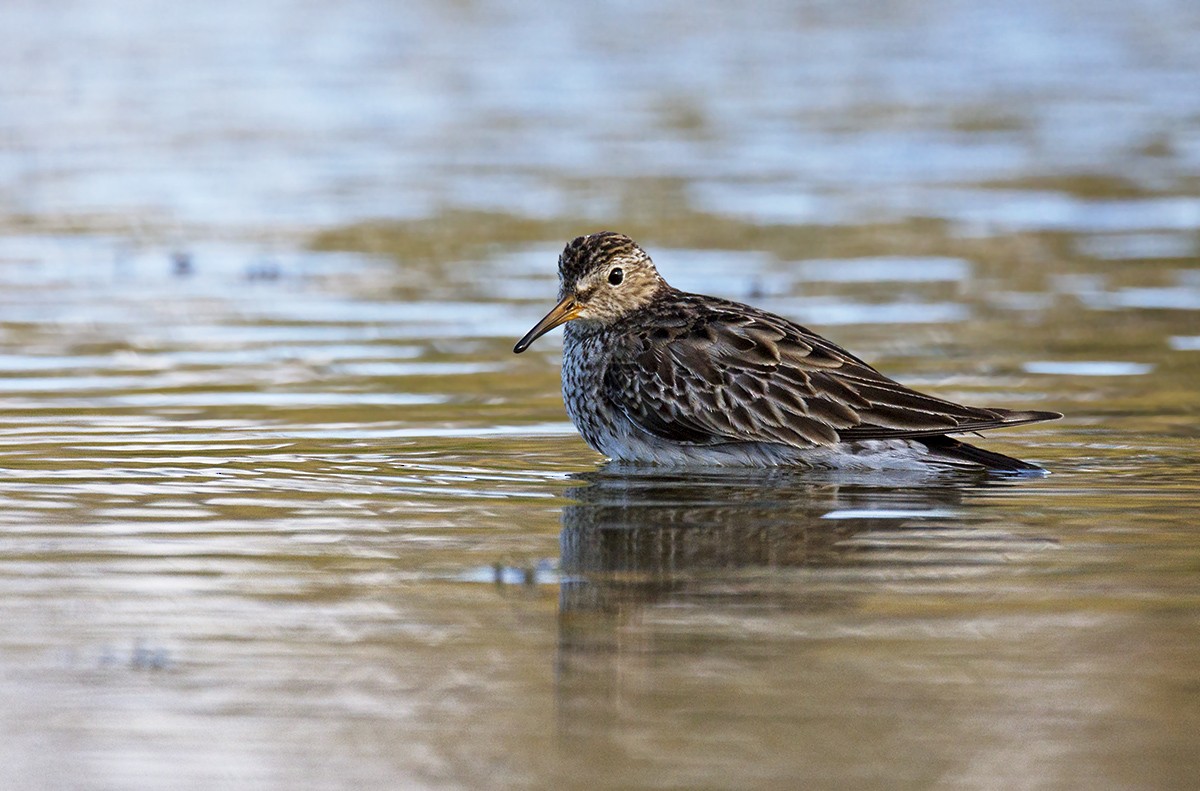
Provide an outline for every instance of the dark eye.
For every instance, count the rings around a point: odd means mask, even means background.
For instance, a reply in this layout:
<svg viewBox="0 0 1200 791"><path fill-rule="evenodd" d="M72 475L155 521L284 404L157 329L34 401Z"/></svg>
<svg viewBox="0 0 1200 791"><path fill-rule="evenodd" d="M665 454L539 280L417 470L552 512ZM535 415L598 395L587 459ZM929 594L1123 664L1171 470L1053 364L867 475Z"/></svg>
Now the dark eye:
<svg viewBox="0 0 1200 791"><path fill-rule="evenodd" d="M613 287L621 284L623 280L623 270L618 267L610 270L608 277L608 281Z"/></svg>

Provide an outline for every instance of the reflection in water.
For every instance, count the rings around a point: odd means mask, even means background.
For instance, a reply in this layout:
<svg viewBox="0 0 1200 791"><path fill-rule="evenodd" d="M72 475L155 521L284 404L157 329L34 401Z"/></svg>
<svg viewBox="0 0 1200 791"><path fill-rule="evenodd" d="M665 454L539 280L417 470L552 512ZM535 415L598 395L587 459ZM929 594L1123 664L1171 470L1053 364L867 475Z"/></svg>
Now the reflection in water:
<svg viewBox="0 0 1200 791"><path fill-rule="evenodd" d="M1044 540L989 530L967 506L974 492L1014 483L963 471L933 471L896 475L718 469L681 475L667 471L611 465L599 472L576 475L581 484L565 493L575 501L563 509L558 668L558 695L563 733L592 732L619 706L623 663L657 655L687 656L706 649L639 623L649 609L718 618L733 607L732 640L757 615L770 620L782 613L828 614L852 610L860 593L869 593L880 580L907 573L936 574L966 566L994 564L998 557L1047 545Z"/></svg>
<svg viewBox="0 0 1200 791"><path fill-rule="evenodd" d="M855 535L892 523L909 524L914 517L952 518L966 491L987 481L982 475L955 471L895 475L821 476L810 471L780 470L761 471L717 470L682 475L661 471L623 469L612 464L602 472L576 476L587 483L566 491L576 502L563 509L562 560L564 613L620 611L627 604L652 601L682 591L716 571L850 565L861 562L867 548L852 541Z"/></svg>

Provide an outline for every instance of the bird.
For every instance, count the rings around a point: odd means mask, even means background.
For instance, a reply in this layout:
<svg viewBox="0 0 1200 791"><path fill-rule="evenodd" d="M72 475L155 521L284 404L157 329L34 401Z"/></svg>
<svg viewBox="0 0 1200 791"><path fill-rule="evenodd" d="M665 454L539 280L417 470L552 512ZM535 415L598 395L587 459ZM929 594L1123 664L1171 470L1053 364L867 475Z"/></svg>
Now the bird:
<svg viewBox="0 0 1200 791"><path fill-rule="evenodd" d="M858 470L958 468L1017 474L1047 474L1041 466L971 445L951 436L1059 419L1062 413L968 406L913 390L882 374L860 358L794 321L743 303L677 290L665 281L646 252L632 238L611 230L573 238L558 257L559 301L512 349L519 355L543 334L565 323L561 375L563 399L572 422L590 447L616 462L676 466L785 466Z"/></svg>

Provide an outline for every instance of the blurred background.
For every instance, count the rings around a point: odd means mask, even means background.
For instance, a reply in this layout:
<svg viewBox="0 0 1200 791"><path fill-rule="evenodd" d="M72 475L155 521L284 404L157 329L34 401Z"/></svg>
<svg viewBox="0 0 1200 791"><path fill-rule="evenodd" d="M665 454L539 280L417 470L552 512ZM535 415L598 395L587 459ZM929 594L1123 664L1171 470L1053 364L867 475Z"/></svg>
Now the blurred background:
<svg viewBox="0 0 1200 791"><path fill-rule="evenodd" d="M0 8L0 691L0 786L23 789L520 787L1191 788L1200 772L1200 541L1194 511L1200 496L1200 6L1191 0L954 0L547 3L249 0L165 5L135 0L7 1ZM557 332L516 358L510 347L555 301L557 253L569 238L607 228L640 240L672 285L754 303L813 327L907 384L961 401L1064 411L1064 421L989 436L982 445L1047 465L1055 474L1036 481L608 469L577 437L560 404Z"/></svg>

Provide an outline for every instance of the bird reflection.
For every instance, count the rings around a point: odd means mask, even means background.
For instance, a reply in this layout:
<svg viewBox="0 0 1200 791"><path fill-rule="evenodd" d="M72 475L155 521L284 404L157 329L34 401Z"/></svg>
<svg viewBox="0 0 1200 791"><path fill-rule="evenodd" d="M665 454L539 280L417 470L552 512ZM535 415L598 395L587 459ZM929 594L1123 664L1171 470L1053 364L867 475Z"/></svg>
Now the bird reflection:
<svg viewBox="0 0 1200 791"><path fill-rule="evenodd" d="M868 474L834 476L784 469L750 471L723 469L685 474L610 465L600 471L576 476L580 484L565 492L574 502L563 508L561 544L561 613L616 612L631 605L643 605L673 593L685 592L693 584L712 579L720 571L854 564L863 549L847 541L857 533L895 521L895 514L949 513L960 504L965 492L986 483L987 478L964 472L917 473L898 481L894 472L876 478Z"/></svg>
<svg viewBox="0 0 1200 791"><path fill-rule="evenodd" d="M653 606L697 604L703 613L725 612L781 611L830 612L851 606L853 586L842 589L807 584L809 570L860 567L872 562L878 542L854 540L866 531L899 533L929 517L951 527L973 489L1004 483L966 472L923 472L899 479L894 471L879 477L778 469L689 471L685 473L610 465L595 472L578 475L562 513L558 650L558 698L565 731L597 729L618 696L623 661L648 654L695 649L653 628L630 628Z"/></svg>

